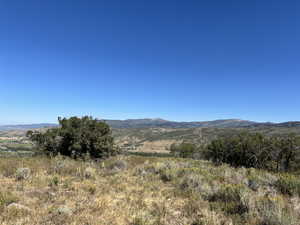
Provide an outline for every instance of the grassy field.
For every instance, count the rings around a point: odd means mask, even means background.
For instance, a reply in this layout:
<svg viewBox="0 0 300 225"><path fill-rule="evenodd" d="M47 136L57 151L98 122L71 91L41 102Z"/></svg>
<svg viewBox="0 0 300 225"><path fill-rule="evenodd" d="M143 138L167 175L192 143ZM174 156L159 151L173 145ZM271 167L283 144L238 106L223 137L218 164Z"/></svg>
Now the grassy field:
<svg viewBox="0 0 300 225"><path fill-rule="evenodd" d="M206 161L160 157L129 155L115 157L102 162L84 161L76 161L59 157L50 159L43 157L9 158L0 158L0 224L7 225L25 224L36 225L47 224L110 225L114 224L127 225L230 225L300 225L300 186L299 177L295 175L275 174L259 170L242 168L236 169L227 165L215 166Z"/></svg>

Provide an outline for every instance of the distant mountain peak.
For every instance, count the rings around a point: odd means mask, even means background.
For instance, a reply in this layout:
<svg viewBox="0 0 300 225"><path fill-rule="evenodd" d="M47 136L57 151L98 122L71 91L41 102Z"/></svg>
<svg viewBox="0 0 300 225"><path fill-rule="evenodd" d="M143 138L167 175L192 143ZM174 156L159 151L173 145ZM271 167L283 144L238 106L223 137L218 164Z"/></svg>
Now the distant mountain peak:
<svg viewBox="0 0 300 225"><path fill-rule="evenodd" d="M169 121L161 118L149 118L149 120L155 121L159 121L166 122Z"/></svg>

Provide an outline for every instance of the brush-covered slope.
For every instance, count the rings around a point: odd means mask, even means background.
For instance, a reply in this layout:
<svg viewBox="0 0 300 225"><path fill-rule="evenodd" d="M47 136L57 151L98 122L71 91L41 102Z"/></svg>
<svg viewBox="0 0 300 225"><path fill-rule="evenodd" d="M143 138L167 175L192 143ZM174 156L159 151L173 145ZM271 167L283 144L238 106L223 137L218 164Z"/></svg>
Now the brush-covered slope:
<svg viewBox="0 0 300 225"><path fill-rule="evenodd" d="M272 135L285 135L291 133L295 133L300 135L300 126L251 126L253 127L246 126L248 127L234 128L216 128L212 127L194 128L133 128L113 129L113 134L118 145L123 148L131 150L142 151L154 151L159 152L166 151L172 143L185 141L197 144L205 144L217 138L239 133L240 132L250 132L254 133L257 132L271 136Z"/></svg>
<svg viewBox="0 0 300 225"><path fill-rule="evenodd" d="M155 127L168 128L185 128L206 127L217 127L221 128L230 127L238 127L254 125L256 123L252 121L240 120L236 119L220 120L209 121L197 122L179 122L171 121L160 119L130 119L128 120L105 120L111 127L116 128L151 128Z"/></svg>
<svg viewBox="0 0 300 225"><path fill-rule="evenodd" d="M300 225L299 204L300 185L298 176L274 174L256 169L232 168L226 165L216 166L206 161L186 160L175 158L163 158L128 156L109 159L101 163L86 161L75 161L70 159L56 158L0 158L0 216L1 224L9 225L22 224L38 225L42 224L105 225L176 225L181 224L194 225Z"/></svg>

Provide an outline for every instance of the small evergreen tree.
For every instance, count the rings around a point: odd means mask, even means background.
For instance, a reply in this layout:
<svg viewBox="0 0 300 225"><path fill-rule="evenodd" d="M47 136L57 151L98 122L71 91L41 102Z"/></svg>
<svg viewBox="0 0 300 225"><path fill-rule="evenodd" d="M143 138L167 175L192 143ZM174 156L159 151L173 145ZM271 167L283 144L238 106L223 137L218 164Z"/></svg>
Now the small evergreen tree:
<svg viewBox="0 0 300 225"><path fill-rule="evenodd" d="M46 132L32 131L27 131L27 137L36 144L38 148L50 155L55 155L59 153L66 156L82 157L88 154L93 158L104 158L119 153L118 149L114 145L114 141L112 136L110 127L105 123L91 117L86 116L81 118L76 117L66 118L58 118L59 123L59 127L57 128L48 129Z"/></svg>

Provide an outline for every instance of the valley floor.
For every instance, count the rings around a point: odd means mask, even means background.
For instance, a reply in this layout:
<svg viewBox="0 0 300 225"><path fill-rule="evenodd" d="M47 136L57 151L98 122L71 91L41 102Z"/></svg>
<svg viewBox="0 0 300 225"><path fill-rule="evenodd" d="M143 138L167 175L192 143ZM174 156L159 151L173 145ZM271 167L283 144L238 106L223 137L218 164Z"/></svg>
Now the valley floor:
<svg viewBox="0 0 300 225"><path fill-rule="evenodd" d="M89 225L127 225L225 225L236 224L259 225L300 225L300 201L299 197L300 189L295 181L293 188L283 182L299 178L297 177L273 174L263 171L242 168L236 169L223 165L217 167L206 161L187 160L183 159L134 156L120 156L102 162L76 161L59 157L51 159L42 157L14 158L0 158L0 224L11 225L23 224L30 225L64 224Z"/></svg>

